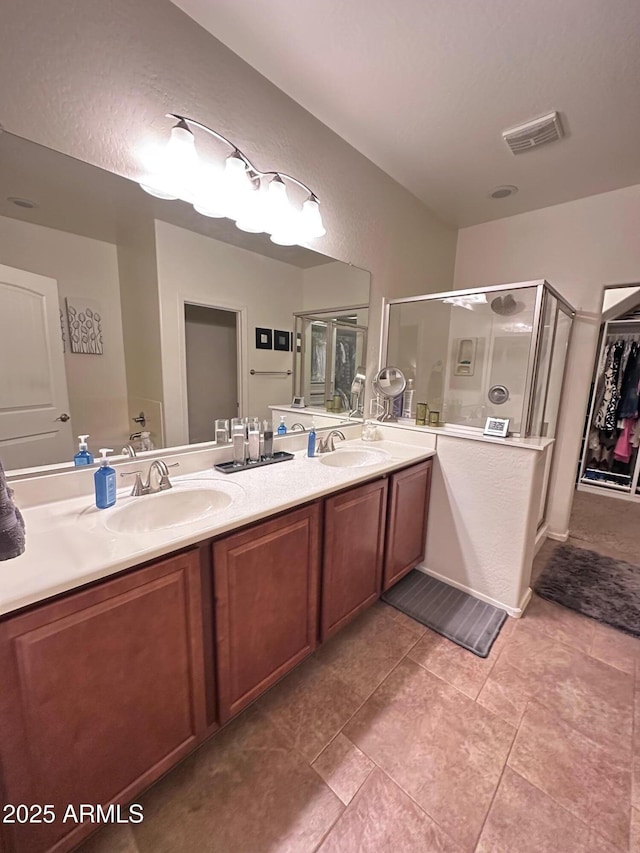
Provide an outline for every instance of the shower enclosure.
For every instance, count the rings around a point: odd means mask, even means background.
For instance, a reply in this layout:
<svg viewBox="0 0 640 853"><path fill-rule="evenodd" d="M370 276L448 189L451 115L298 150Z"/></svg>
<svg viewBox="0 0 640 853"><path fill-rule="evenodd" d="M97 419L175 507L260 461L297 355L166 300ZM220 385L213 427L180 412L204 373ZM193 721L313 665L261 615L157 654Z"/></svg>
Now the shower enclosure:
<svg viewBox="0 0 640 853"><path fill-rule="evenodd" d="M555 433L566 355L575 310L545 281L541 280L389 300L384 305L383 341L383 363L399 367L414 384L413 415L417 403L426 403L432 414L437 412L440 424L482 430L488 417L509 418L509 434L524 437L553 437Z"/></svg>

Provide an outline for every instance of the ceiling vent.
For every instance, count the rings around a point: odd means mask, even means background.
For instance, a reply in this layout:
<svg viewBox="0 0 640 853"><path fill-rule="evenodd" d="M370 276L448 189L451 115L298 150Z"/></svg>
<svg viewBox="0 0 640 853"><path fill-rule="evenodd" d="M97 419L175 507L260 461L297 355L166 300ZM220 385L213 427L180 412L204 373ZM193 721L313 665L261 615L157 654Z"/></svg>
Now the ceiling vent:
<svg viewBox="0 0 640 853"><path fill-rule="evenodd" d="M517 155L539 146L561 139L564 135L558 112L554 112L502 132L502 136L512 152Z"/></svg>

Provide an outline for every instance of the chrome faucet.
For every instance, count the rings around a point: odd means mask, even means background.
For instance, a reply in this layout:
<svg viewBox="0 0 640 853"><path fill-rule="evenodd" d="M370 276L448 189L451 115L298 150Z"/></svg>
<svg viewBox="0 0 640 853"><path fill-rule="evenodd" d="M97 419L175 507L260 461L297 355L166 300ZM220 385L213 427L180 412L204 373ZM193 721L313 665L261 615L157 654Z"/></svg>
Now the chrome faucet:
<svg viewBox="0 0 640 853"><path fill-rule="evenodd" d="M291 426L290 431L294 431L298 429L302 431L303 432L307 431L306 430L303 424L296 422Z"/></svg>
<svg viewBox="0 0 640 853"><path fill-rule="evenodd" d="M137 453L135 449L131 444L126 444L128 445L123 446L121 453L130 457L136 457Z"/></svg>
<svg viewBox="0 0 640 853"><path fill-rule="evenodd" d="M316 449L316 453L320 454L324 453L333 452L335 449L334 439L337 437L343 440L347 440L341 430L331 430L328 435L324 438L319 439Z"/></svg>
<svg viewBox="0 0 640 853"><path fill-rule="evenodd" d="M158 492L172 488L172 484L169 478L169 468L178 467L179 463L175 463L168 465L161 459L155 459L150 463L146 483L142 481L142 472L139 470L121 473L120 477L135 476L135 480L131 496L139 496L158 493Z"/></svg>

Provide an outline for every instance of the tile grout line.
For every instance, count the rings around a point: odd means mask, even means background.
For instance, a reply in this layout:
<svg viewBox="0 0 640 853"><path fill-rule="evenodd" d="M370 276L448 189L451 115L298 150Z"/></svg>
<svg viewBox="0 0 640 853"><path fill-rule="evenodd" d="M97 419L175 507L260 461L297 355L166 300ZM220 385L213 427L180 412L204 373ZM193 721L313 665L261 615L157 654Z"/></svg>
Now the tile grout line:
<svg viewBox="0 0 640 853"><path fill-rule="evenodd" d="M386 674L366 696L340 728L310 761L304 756L300 756L311 766L324 751L332 744L339 734L342 734L344 729L357 714L384 682L386 681L414 647L421 640L419 636L411 646L393 666L391 670ZM320 666L326 666L321 663ZM370 756L366 756L371 760ZM296 747L293 748L298 751Z"/></svg>
<svg viewBox="0 0 640 853"><path fill-rule="evenodd" d="M481 839L486 824L491 811L503 778L505 770L508 765L508 761L514 746L519 730L519 725L514 728L514 734L507 754L504 761L502 769L488 808L474 844L473 850L476 851Z"/></svg>
<svg viewBox="0 0 640 853"><path fill-rule="evenodd" d="M511 771L515 773L522 778L529 784L584 826L590 832L606 840L608 844L617 846L618 842L610 836L600 832L588 824L578 815L569 809L556 799L551 793L544 790L527 777L517 771L509 765ZM596 748L610 752L610 748L596 741L573 726L564 718L559 716L555 710L547 707L541 700L534 698L526 701L524 712L516 732L516 737L520 730L521 725L528 708L532 703L536 703L557 716L560 723L590 742ZM516 739L515 737L505 763L506 768ZM631 762L631 781L633 785L633 762ZM631 820L631 802L629 810ZM630 826L629 828L629 839L630 837Z"/></svg>
<svg viewBox="0 0 640 853"><path fill-rule="evenodd" d="M309 764L311 768L322 782L335 796L339 798L324 779L320 775L318 771L313 767L313 763L335 740L341 733L350 743L354 743L343 733L344 729L377 690L390 676L420 640L421 636L415 639L415 641L390 670L371 691L338 731L333 736ZM341 804L344 806L341 812L323 836L320 842L314 849L313 853L317 853L325 842L333 830L344 815L347 810L358 796L373 772L376 768L384 773L374 759L354 744L355 747L360 750L373 765L373 766L360 785L348 804ZM403 793L405 788L398 786Z"/></svg>
<svg viewBox="0 0 640 853"><path fill-rule="evenodd" d="M394 785L409 798L419 811L426 815L441 832L454 844L462 850L462 844L453 837L426 808L415 799L414 795L405 789L391 774L374 762L376 768Z"/></svg>

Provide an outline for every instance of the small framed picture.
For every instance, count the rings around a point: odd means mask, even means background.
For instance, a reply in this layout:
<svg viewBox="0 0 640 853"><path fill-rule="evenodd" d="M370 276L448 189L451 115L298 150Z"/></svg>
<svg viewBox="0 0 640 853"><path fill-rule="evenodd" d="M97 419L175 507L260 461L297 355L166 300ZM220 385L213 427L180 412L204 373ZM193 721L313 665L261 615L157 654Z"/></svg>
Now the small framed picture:
<svg viewBox="0 0 640 853"><path fill-rule="evenodd" d="M288 331L274 330L274 344L273 349L277 351L289 351L291 347L291 333Z"/></svg>
<svg viewBox="0 0 640 853"><path fill-rule="evenodd" d="M488 417L485 426L483 433L485 435L500 437L506 437L508 433L509 419L492 417Z"/></svg>
<svg viewBox="0 0 640 853"><path fill-rule="evenodd" d="M255 345L257 349L266 349L270 350L273 349L273 343L272 330L270 329L256 327L255 332Z"/></svg>

